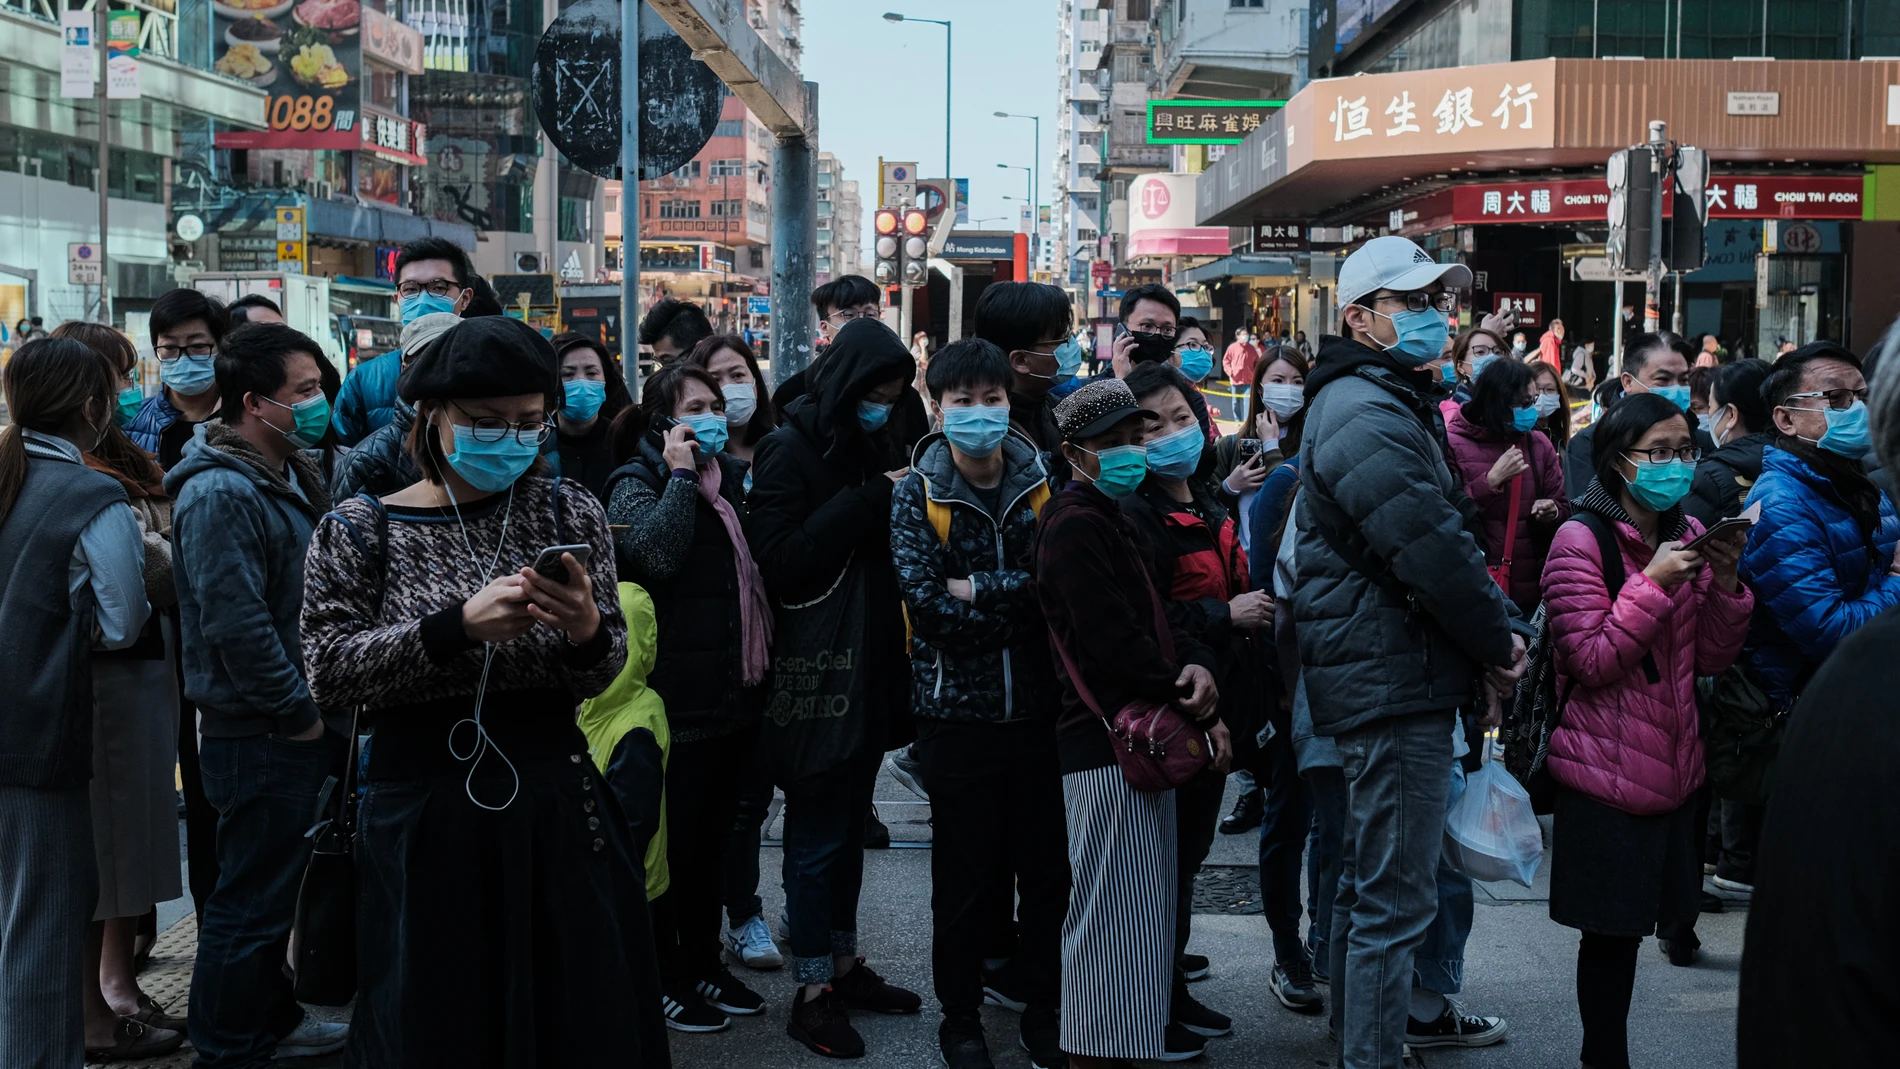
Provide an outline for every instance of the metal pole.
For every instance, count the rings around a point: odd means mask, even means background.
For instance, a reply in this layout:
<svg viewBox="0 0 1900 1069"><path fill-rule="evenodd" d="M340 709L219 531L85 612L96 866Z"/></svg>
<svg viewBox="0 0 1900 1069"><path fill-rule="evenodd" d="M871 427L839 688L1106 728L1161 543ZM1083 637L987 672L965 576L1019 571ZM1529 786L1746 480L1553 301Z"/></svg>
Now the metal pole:
<svg viewBox="0 0 1900 1069"><path fill-rule="evenodd" d="M1652 120L1649 124L1649 144L1653 194L1650 209L1651 233L1648 253L1645 316L1646 331L1654 333L1660 330L1660 308L1662 277L1662 210L1667 174L1665 163L1665 140L1666 122Z"/></svg>
<svg viewBox="0 0 1900 1069"><path fill-rule="evenodd" d="M946 29L946 69L945 130L945 179L953 178L951 167L951 123L952 61L952 29L950 21L946 20L943 23Z"/></svg>
<svg viewBox="0 0 1900 1069"><path fill-rule="evenodd" d="M1034 190L1033 201L1038 213L1040 205L1040 116L1031 116L1034 127L1032 151L1032 165L1034 169Z"/></svg>
<svg viewBox="0 0 1900 1069"><path fill-rule="evenodd" d="M644 0L621 0L621 74L620 99L622 115L621 148L622 193L621 200L622 231L621 253L623 277L620 339L623 368L630 394L636 403L641 399L641 374L639 365L637 329L641 314L639 280L640 159L639 22Z"/></svg>
<svg viewBox="0 0 1900 1069"><path fill-rule="evenodd" d="M109 213L109 102L107 85L108 77L108 36L109 4L100 1L96 5L98 16L99 77L98 82L99 120L96 175L99 209L99 313L102 324L111 325L110 278L108 251Z"/></svg>
<svg viewBox="0 0 1900 1069"><path fill-rule="evenodd" d="M1621 316L1624 292L1624 282L1619 276L1614 283L1613 337L1612 358L1607 372L1611 378L1620 376L1623 364L1624 340L1623 322Z"/></svg>
<svg viewBox="0 0 1900 1069"><path fill-rule="evenodd" d="M812 309L808 299L813 284L815 248L815 154L811 146L816 137L817 83L805 82L812 128L807 135L779 139L774 150L772 201L773 227L773 255L770 370L776 386L809 365L813 346Z"/></svg>
<svg viewBox="0 0 1900 1069"><path fill-rule="evenodd" d="M1685 328L1685 318L1682 297L1682 275L1679 271L1673 273L1674 287L1671 323L1671 331L1679 336L1683 335Z"/></svg>

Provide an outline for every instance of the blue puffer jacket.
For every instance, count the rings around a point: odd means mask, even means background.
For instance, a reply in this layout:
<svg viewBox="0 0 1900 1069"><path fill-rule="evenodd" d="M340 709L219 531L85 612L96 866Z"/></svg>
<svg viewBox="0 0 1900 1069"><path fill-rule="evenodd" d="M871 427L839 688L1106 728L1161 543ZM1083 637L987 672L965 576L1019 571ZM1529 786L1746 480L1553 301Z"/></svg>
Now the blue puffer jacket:
<svg viewBox="0 0 1900 1069"><path fill-rule="evenodd" d="M1900 537L1900 518L1891 499L1882 494L1880 527L1871 545L1829 481L1793 453L1771 446L1764 450L1762 474L1748 495L1748 505L1762 504L1761 520L1751 531L1740 565L1740 575L1755 591L1756 603L1745 654L1771 700L1785 705L1841 641L1900 600L1900 576L1887 573Z"/></svg>
<svg viewBox="0 0 1900 1069"><path fill-rule="evenodd" d="M131 422L125 427L126 434L141 449L155 456L159 450L161 437L165 429L180 418L180 412L171 404L166 390L162 389L146 399Z"/></svg>
<svg viewBox="0 0 1900 1069"><path fill-rule="evenodd" d="M376 430L392 421L397 397L397 383L401 370L401 350L393 350L370 360L360 363L344 382L337 399L333 424L340 444L352 448Z"/></svg>

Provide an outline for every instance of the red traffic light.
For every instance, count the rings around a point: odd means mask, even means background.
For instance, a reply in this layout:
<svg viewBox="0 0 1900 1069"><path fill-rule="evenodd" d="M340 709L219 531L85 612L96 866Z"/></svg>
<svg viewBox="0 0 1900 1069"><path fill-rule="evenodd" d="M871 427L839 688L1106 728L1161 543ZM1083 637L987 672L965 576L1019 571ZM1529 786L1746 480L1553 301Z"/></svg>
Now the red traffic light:
<svg viewBox="0 0 1900 1069"><path fill-rule="evenodd" d="M906 233L913 235L923 234L927 228L927 220L926 213L919 209L911 209L904 212L903 226Z"/></svg>
<svg viewBox="0 0 1900 1069"><path fill-rule="evenodd" d="M898 229L898 216L896 211L889 209L880 209L875 213L874 222L874 227L877 234L892 234Z"/></svg>

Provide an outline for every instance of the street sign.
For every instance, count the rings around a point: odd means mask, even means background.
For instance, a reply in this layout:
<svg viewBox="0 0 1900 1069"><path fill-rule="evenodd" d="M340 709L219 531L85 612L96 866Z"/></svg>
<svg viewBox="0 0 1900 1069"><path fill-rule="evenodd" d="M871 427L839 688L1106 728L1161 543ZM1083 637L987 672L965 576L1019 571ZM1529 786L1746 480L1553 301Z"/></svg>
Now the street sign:
<svg viewBox="0 0 1900 1069"><path fill-rule="evenodd" d="M307 254L306 250L305 209L301 207L280 207L275 208L276 234L276 269L282 272L294 274L306 273Z"/></svg>
<svg viewBox="0 0 1900 1069"><path fill-rule="evenodd" d="M882 203L887 206L906 207L916 203L917 185L918 180L916 164L909 162L884 162L882 177Z"/></svg>
<svg viewBox="0 0 1900 1069"><path fill-rule="evenodd" d="M99 245L92 243L68 243L69 273L69 284L73 285L96 286L101 284L103 277L103 259Z"/></svg>
<svg viewBox="0 0 1900 1069"><path fill-rule="evenodd" d="M761 296L748 296L747 301L747 315L770 315L770 298Z"/></svg>
<svg viewBox="0 0 1900 1069"><path fill-rule="evenodd" d="M620 179L622 109L620 87L621 17L619 0L580 0L551 23L537 46L532 75L537 119L552 141L572 163L603 178ZM720 79L658 14L643 2L640 12L640 151L642 180L662 177L688 162L707 144L718 124L724 93Z"/></svg>
<svg viewBox="0 0 1900 1069"><path fill-rule="evenodd" d="M204 221L199 215L187 213L178 217L174 226L174 230L179 240L187 242L194 242L203 236L205 229Z"/></svg>

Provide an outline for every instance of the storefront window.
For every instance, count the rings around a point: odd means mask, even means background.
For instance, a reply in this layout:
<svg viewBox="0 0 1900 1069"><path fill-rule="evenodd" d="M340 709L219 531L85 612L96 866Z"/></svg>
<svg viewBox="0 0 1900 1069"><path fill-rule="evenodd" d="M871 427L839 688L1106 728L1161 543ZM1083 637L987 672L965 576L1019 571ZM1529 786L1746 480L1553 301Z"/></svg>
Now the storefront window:
<svg viewBox="0 0 1900 1069"><path fill-rule="evenodd" d="M1731 58L1767 55L1780 59L1846 59L1851 0L1777 0L1769 5L1724 3L1720 0L1680 0L1679 4L1656 3L1651 0L1516 0L1517 59L1640 56L1648 58ZM1766 41L1763 32L1763 16L1767 18ZM1856 37L1865 32L1855 26Z"/></svg>
<svg viewBox="0 0 1900 1069"><path fill-rule="evenodd" d="M392 205L400 205L402 201L403 184L402 179L403 167L364 153L359 155L357 162L357 192L362 198Z"/></svg>
<svg viewBox="0 0 1900 1069"><path fill-rule="evenodd" d="M400 90L402 75L370 64L365 64L363 103L375 107L398 114L402 111Z"/></svg>

